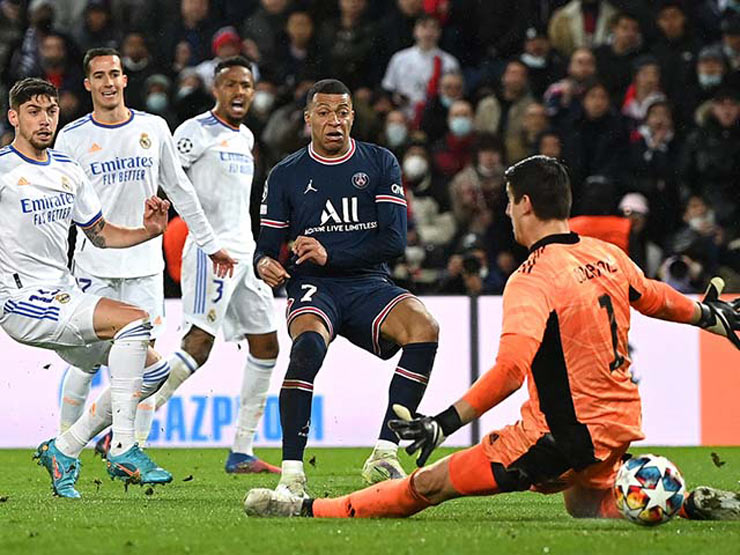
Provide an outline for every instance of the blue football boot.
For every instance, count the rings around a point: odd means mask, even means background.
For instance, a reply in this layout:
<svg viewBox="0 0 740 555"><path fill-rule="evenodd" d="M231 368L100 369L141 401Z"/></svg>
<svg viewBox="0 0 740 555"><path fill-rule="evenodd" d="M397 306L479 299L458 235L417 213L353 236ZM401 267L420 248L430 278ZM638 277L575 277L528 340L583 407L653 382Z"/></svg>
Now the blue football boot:
<svg viewBox="0 0 740 555"><path fill-rule="evenodd" d="M165 484L172 481L172 475L167 471L156 464L139 448L138 443L136 443L125 452L115 457L109 453L107 457L107 470L111 479L118 478L129 483L148 484Z"/></svg>
<svg viewBox="0 0 740 555"><path fill-rule="evenodd" d="M271 473L277 474L281 474L281 469L263 461L257 457L242 453L237 453L230 450L225 466L226 473L233 474Z"/></svg>
<svg viewBox="0 0 740 555"><path fill-rule="evenodd" d="M44 466L51 476L52 482L52 488L56 496L67 498L81 498L80 494L74 487L80 473L81 463L79 459L71 457L65 455L56 447L54 438L40 444L33 456L40 466Z"/></svg>

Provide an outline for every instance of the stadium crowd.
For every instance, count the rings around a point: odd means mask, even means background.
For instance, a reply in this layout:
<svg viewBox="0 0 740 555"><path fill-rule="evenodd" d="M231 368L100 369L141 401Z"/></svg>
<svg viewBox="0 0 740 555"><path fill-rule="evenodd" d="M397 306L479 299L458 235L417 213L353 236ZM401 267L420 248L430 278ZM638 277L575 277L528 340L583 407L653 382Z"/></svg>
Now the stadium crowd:
<svg viewBox="0 0 740 555"><path fill-rule="evenodd" d="M698 292L712 275L723 275L731 291L740 288L740 0L203 0L0 0L0 61L2 102L12 82L27 76L45 77L60 89L61 125L91 111L89 95L83 87L82 52L95 46L120 48L128 81L126 105L163 116L172 128L213 106L209 89L217 62L240 52L251 59L257 81L253 104L245 122L256 136L255 208L268 170L281 158L307 144L310 136L303 118L306 90L324 76L340 79L352 89L356 114L353 132L355 139L380 143L395 153L401 164L409 211L408 248L393 270L395 280L417 293L497 293L527 253L513 242L502 176L506 166L538 152L565 160L572 174L575 203L572 228L581 233L609 239L626 249L649 276L663 279L682 292ZM1 145L11 142L13 130L5 120L0 125Z"/></svg>

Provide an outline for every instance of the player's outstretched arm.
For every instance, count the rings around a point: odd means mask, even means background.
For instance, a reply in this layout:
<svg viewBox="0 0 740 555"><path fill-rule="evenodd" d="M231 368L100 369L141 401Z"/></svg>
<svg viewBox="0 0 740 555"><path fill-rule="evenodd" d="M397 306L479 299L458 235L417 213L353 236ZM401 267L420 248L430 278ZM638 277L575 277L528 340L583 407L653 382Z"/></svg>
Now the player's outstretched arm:
<svg viewBox="0 0 740 555"><path fill-rule="evenodd" d="M168 201L153 196L145 200L145 209L142 228L132 228L121 226L108 222L102 217L98 218L95 222L88 226L82 228L88 239L98 248L123 248L137 245L162 234L167 225L168 211L170 205Z"/></svg>

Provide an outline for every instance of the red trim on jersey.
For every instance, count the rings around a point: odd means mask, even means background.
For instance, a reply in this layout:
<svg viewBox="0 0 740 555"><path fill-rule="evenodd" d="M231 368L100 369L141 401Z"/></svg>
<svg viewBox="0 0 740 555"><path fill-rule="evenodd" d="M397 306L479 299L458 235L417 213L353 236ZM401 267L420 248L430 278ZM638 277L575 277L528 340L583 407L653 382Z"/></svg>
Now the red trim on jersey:
<svg viewBox="0 0 740 555"><path fill-rule="evenodd" d="M289 227L289 223L280 221L262 218L261 221L261 225L263 226L280 229L287 228Z"/></svg>
<svg viewBox="0 0 740 555"><path fill-rule="evenodd" d="M402 293L390 301L380 312L373 321L372 326L372 333L373 347L375 354L379 355L381 351L379 343L380 333L380 329L385 319L393 308L400 302L407 298L416 298L412 293Z"/></svg>
<svg viewBox="0 0 740 555"><path fill-rule="evenodd" d="M407 206L407 200L390 195L378 195L374 198L376 203L385 202L393 203L401 205L405 207Z"/></svg>
<svg viewBox="0 0 740 555"><path fill-rule="evenodd" d="M235 131L239 131L241 127L235 127L220 117L212 110L210 112L212 116L222 124L231 129Z"/></svg>
<svg viewBox="0 0 740 555"><path fill-rule="evenodd" d="M318 308L310 306L299 308L293 312L289 314L287 318L286 325L289 329L291 322L297 317L303 314L311 313L319 316L325 323L330 334L330 337L333 338L334 334L333 326L330 319L323 311Z"/></svg>
<svg viewBox="0 0 740 555"><path fill-rule="evenodd" d="M338 157L329 158L318 155L314 149L312 141L308 146L308 152L310 157L314 160L325 165L335 165L340 164L350 159L356 150L355 140L350 137L350 146L348 151L344 154Z"/></svg>

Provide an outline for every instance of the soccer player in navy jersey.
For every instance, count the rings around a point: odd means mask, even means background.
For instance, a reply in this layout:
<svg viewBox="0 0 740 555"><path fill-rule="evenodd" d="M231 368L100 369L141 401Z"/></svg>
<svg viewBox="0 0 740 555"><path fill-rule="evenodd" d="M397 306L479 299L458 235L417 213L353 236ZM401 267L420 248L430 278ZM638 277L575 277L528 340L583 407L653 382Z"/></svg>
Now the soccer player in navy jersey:
<svg viewBox="0 0 740 555"><path fill-rule="evenodd" d="M398 161L391 152L374 144L358 142L350 137L354 114L349 88L336 79L319 80L308 92L305 119L311 129L311 144L280 161L272 170L265 185L261 210L261 230L254 258L256 273L273 288L285 282L288 295L287 325L293 342L287 371L280 393L280 411L283 434L282 476L278 488L305 496L305 477L302 460L309 430L313 385L330 343L337 334L384 360L403 350L390 385L389 402L376 446L362 468L362 477L369 483L406 476L397 458L397 438L386 423L395 417L393 403L417 409L427 385L437 349L438 325L417 297L391 282L387 262L402 255L406 246L407 212ZM290 264L285 269L277 260L282 243L292 241Z"/></svg>

